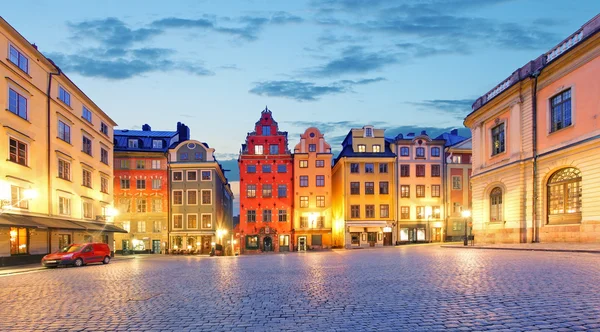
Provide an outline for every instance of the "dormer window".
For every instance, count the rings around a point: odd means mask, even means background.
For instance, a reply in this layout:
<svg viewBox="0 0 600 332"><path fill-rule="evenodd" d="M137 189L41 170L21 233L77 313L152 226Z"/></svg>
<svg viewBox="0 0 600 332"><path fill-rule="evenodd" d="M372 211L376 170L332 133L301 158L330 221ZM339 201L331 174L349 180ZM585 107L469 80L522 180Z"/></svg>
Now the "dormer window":
<svg viewBox="0 0 600 332"><path fill-rule="evenodd" d="M153 140L153 148L157 149L158 147L158 149L163 148L163 141L161 140Z"/></svg>
<svg viewBox="0 0 600 332"><path fill-rule="evenodd" d="M366 145L364 144L358 144L358 152L359 152L363 153L366 152Z"/></svg>
<svg viewBox="0 0 600 332"><path fill-rule="evenodd" d="M136 139L129 139L128 142L128 148L138 148L138 140Z"/></svg>
<svg viewBox="0 0 600 332"><path fill-rule="evenodd" d="M365 137L373 137L373 128L369 127L366 127L364 133Z"/></svg>

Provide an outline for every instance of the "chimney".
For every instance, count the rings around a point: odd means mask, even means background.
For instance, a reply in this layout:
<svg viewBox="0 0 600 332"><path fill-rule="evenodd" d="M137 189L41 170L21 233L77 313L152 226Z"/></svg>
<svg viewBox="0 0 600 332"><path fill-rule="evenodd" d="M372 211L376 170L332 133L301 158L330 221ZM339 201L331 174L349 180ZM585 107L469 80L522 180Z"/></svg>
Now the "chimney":
<svg viewBox="0 0 600 332"><path fill-rule="evenodd" d="M408 133L407 136L413 136L416 134L412 133Z"/></svg>
<svg viewBox="0 0 600 332"><path fill-rule="evenodd" d="M423 130L422 132L421 130L421 135L427 135L427 134L425 130Z"/></svg>
<svg viewBox="0 0 600 332"><path fill-rule="evenodd" d="M179 142L185 141L190 139L190 132L188 127L184 124L180 122L178 122L177 125L177 131L179 135Z"/></svg>
<svg viewBox="0 0 600 332"><path fill-rule="evenodd" d="M147 124L145 124L142 126L142 130L145 131L151 131L151 127Z"/></svg>
<svg viewBox="0 0 600 332"><path fill-rule="evenodd" d="M37 50L38 50L38 46L34 43L31 45Z"/></svg>
<svg viewBox="0 0 600 332"><path fill-rule="evenodd" d="M450 131L451 135L458 135L458 129L454 129Z"/></svg>
<svg viewBox="0 0 600 332"><path fill-rule="evenodd" d="M403 139L403 133L402 135L401 133L397 135L397 138L402 139Z"/></svg>

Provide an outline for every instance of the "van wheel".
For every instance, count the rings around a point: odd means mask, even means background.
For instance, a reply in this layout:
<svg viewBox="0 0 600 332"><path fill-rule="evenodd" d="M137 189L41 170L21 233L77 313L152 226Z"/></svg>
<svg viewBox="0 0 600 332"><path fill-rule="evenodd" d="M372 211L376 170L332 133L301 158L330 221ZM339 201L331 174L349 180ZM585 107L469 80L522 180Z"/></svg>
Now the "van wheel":
<svg viewBox="0 0 600 332"><path fill-rule="evenodd" d="M104 257L104 258L102 262L104 264L109 264L110 260L110 258L111 257L108 256Z"/></svg>
<svg viewBox="0 0 600 332"><path fill-rule="evenodd" d="M81 267L83 264L83 260L80 258L79 258L75 260L74 265L76 267Z"/></svg>

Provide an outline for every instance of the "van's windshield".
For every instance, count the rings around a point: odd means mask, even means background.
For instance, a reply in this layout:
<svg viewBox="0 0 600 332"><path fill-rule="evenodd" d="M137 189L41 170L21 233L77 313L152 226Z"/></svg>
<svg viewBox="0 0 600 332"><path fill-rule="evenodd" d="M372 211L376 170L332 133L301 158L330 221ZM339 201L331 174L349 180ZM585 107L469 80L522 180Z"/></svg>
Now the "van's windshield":
<svg viewBox="0 0 600 332"><path fill-rule="evenodd" d="M83 247L83 245L70 245L67 247L65 247L60 250L60 252L65 253L70 253L80 251Z"/></svg>

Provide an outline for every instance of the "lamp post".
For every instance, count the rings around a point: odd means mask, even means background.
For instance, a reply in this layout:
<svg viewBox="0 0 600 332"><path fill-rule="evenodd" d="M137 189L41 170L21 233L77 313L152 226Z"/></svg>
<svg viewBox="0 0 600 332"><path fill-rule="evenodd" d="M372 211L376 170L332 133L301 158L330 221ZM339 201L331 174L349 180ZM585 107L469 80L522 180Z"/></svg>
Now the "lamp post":
<svg viewBox="0 0 600 332"><path fill-rule="evenodd" d="M462 216L464 219L464 246L467 246L468 244L468 234L467 236L468 219L471 215L471 211L467 210L463 210L462 212Z"/></svg>
<svg viewBox="0 0 600 332"><path fill-rule="evenodd" d="M426 229L428 242L431 242L430 225L431 213L428 213L426 216L427 224Z"/></svg>

